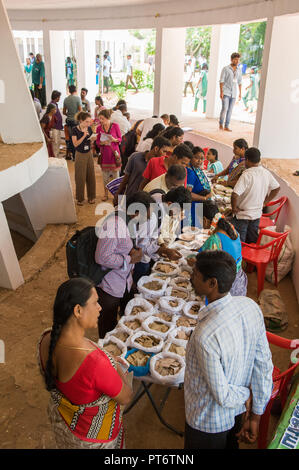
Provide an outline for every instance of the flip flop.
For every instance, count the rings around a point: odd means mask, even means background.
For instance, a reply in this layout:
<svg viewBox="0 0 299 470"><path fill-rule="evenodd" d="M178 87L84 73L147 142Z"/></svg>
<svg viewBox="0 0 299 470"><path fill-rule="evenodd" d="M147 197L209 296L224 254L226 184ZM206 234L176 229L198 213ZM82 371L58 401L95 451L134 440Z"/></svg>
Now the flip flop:
<svg viewBox="0 0 299 470"><path fill-rule="evenodd" d="M299 176L299 170L297 170L292 174L295 176Z"/></svg>

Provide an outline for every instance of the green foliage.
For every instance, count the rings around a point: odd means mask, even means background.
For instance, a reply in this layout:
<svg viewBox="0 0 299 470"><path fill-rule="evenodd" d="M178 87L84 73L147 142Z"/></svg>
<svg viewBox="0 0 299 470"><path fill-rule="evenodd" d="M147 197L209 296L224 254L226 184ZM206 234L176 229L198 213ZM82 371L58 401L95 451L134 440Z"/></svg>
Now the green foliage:
<svg viewBox="0 0 299 470"><path fill-rule="evenodd" d="M118 100L123 99L125 98L126 94L125 85L123 81L118 85L115 84L111 85L111 90L114 91L118 98Z"/></svg>
<svg viewBox="0 0 299 470"><path fill-rule="evenodd" d="M240 26L239 52L241 55L241 62L245 63L249 66L255 65L260 67L262 63L262 59L264 43L266 27L266 21L262 22L252 23L245 24Z"/></svg>
<svg viewBox="0 0 299 470"><path fill-rule="evenodd" d="M146 76L146 89L147 87L150 91L154 91L154 74L152 73L147 73Z"/></svg>
<svg viewBox="0 0 299 470"><path fill-rule="evenodd" d="M208 64L210 52L211 33L212 29L211 26L205 26L203 27L191 27L186 29L186 35L185 46L186 54L192 56L196 57L201 56L206 59Z"/></svg>
<svg viewBox="0 0 299 470"><path fill-rule="evenodd" d="M135 81L138 88L139 89L144 88L146 85L146 74L144 71L137 69L136 68L133 72L133 76Z"/></svg>

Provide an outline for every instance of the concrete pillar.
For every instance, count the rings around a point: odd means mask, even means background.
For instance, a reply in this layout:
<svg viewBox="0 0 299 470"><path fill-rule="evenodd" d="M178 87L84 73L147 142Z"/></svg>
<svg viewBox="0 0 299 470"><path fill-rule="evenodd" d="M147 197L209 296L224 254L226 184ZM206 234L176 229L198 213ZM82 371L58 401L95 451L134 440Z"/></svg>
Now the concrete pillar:
<svg viewBox="0 0 299 470"><path fill-rule="evenodd" d="M185 28L157 28L156 33L155 75L154 96L154 115L160 115L165 113L174 114L179 118L181 117L182 99L184 84L184 67L185 45Z"/></svg>
<svg viewBox="0 0 299 470"><path fill-rule="evenodd" d="M75 35L76 39L77 63L78 85L78 95L82 87L88 88L88 93L87 98L91 103L94 102L95 97L98 93L98 86L96 83L96 72L95 68L96 50L96 41L98 34L96 31L76 31Z"/></svg>
<svg viewBox="0 0 299 470"><path fill-rule="evenodd" d="M296 51L291 49L299 42L299 15L275 17L268 19L264 49L262 71L254 137L254 146L260 148L263 158L298 158L299 136L298 132L299 112L299 61L295 59Z"/></svg>
<svg viewBox="0 0 299 470"><path fill-rule="evenodd" d="M0 286L9 289L15 289L21 285L24 281L23 277L15 251L11 237L5 214L2 203L0 203L0 228L1 226L0 235Z"/></svg>
<svg viewBox="0 0 299 470"><path fill-rule="evenodd" d="M62 93L60 99L59 106L62 107L64 98L67 96L66 89L65 59L65 47L64 49L65 36L64 31L49 31L50 39L50 48L51 62L52 84L52 90L50 91L57 90Z"/></svg>
<svg viewBox="0 0 299 470"><path fill-rule="evenodd" d="M51 100L51 94L53 89L52 72L51 52L50 39L50 32L48 28L44 26L43 31L43 46L44 54L43 59L45 67L45 72L46 92L47 102L48 104Z"/></svg>
<svg viewBox="0 0 299 470"><path fill-rule="evenodd" d="M210 52L208 79L207 101L206 118L218 118L220 113L221 107L220 91L219 82L221 71L223 67L230 64L230 57L233 52L238 52L239 37L240 31L240 24L227 24L223 25L216 25L212 26L212 30Z"/></svg>
<svg viewBox="0 0 299 470"><path fill-rule="evenodd" d="M0 0L0 56L5 66L0 67L0 134L4 143L11 144L30 142L43 142L41 130L31 95L28 88L24 72L24 67L20 60L15 43L7 14L2 2ZM26 116L26 119L16 118L16 108L21 116Z"/></svg>

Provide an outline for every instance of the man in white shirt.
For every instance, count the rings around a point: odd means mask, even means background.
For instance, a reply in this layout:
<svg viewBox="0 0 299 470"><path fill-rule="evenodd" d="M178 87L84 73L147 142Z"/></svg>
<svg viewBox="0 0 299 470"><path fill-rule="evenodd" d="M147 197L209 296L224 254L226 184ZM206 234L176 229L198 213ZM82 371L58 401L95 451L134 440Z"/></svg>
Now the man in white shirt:
<svg viewBox="0 0 299 470"><path fill-rule="evenodd" d="M113 123L117 123L119 125L121 133L122 136L128 132L131 128L131 125L127 118L127 117L123 114L127 112L127 106L124 104L122 104L118 106L116 110L112 113L110 121Z"/></svg>
<svg viewBox="0 0 299 470"><path fill-rule="evenodd" d="M135 89L135 93L139 92L136 84L133 78L133 72L132 57L131 55L127 55L127 67L126 88L126 92L130 81L131 83Z"/></svg>
<svg viewBox="0 0 299 470"><path fill-rule="evenodd" d="M104 93L108 93L109 89L109 85L110 69L110 63L106 54L104 54L103 69L103 75L104 89ZM105 90L106 88L106 92Z"/></svg>
<svg viewBox="0 0 299 470"><path fill-rule="evenodd" d="M185 84L184 93L184 97L186 97L187 89L188 86L190 86L192 92L193 98L194 96L194 90L192 80L193 82L194 74L194 69L192 66L192 61L190 58L186 66Z"/></svg>
<svg viewBox="0 0 299 470"><path fill-rule="evenodd" d="M142 145L144 137L146 136L148 132L152 130L155 124L159 123L163 125L164 125L164 123L163 119L156 116L157 117L152 116L154 117L144 119L144 121L138 126L137 133L140 137L139 143L136 148L136 151L141 151L140 149Z"/></svg>
<svg viewBox="0 0 299 470"><path fill-rule="evenodd" d="M246 168L240 177L234 188L231 198L231 202L233 218L232 222L236 229L240 235L241 241L248 243L256 243L258 236L259 222L263 211L263 207L277 195L280 189L280 185L268 170L263 167L260 162L261 153L257 148L251 147L245 151L245 164Z"/></svg>

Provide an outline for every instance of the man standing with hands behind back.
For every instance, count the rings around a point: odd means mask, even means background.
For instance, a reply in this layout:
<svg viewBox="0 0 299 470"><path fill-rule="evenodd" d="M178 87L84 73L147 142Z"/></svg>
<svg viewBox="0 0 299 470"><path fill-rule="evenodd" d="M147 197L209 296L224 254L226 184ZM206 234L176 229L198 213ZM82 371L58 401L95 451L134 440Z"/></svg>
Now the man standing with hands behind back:
<svg viewBox="0 0 299 470"><path fill-rule="evenodd" d="M232 111L236 100L237 94L237 85L239 88L239 100L241 100L242 75L241 71L238 67L240 59L240 53L233 53L231 56L231 64L223 68L221 73L220 80L220 98L222 101L222 108L220 113L219 126L219 130L232 131L229 127ZM224 128L222 127L224 122Z"/></svg>

